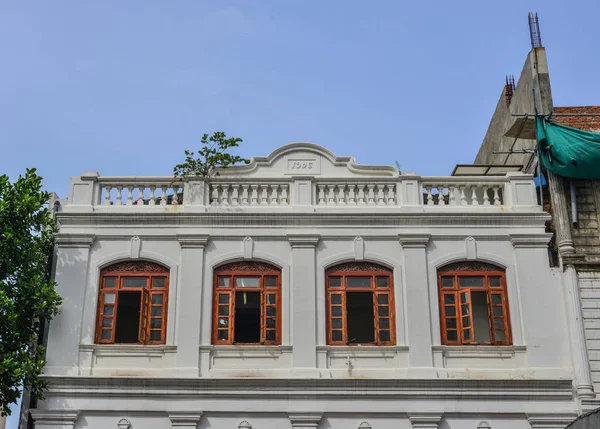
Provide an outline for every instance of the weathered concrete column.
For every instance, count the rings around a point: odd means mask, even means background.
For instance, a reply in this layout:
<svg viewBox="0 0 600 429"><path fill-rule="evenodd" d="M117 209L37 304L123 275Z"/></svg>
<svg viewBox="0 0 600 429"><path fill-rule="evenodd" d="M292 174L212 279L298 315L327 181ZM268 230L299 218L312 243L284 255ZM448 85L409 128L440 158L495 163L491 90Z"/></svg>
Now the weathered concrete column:
<svg viewBox="0 0 600 429"><path fill-rule="evenodd" d="M568 319L569 334L575 377L575 386L579 397L593 397L594 395L587 348L577 273L573 261L576 257L572 236L563 178L547 170L548 181L552 205L553 218L559 255L563 269L563 276Z"/></svg>
<svg viewBox="0 0 600 429"><path fill-rule="evenodd" d="M293 428L304 429L312 428L311 429L317 428L322 417L322 414L318 413L288 413L288 417Z"/></svg>
<svg viewBox="0 0 600 429"><path fill-rule="evenodd" d="M409 414L409 420L411 423L413 428L426 429L439 429L439 424L442 418L442 413L419 413L417 414Z"/></svg>
<svg viewBox="0 0 600 429"><path fill-rule="evenodd" d="M49 323L46 374L57 375L79 375L79 348L81 333L85 294L87 286L88 265L90 250L96 236L92 234L57 234L55 238L56 245L55 272L56 290L63 299L59 314Z"/></svg>
<svg viewBox="0 0 600 429"><path fill-rule="evenodd" d="M171 422L171 427L175 428L196 429L202 415L202 412L168 412L168 416Z"/></svg>
<svg viewBox="0 0 600 429"><path fill-rule="evenodd" d="M407 308L406 319L410 321L410 328L408 332L408 336L410 367L426 369L422 375L427 376L426 372L433 370L433 359L428 278L427 261L427 245L431 236L427 234L405 234L398 237L403 250L404 256L403 268L406 292Z"/></svg>
<svg viewBox="0 0 600 429"><path fill-rule="evenodd" d="M180 289L179 294L177 329L177 371L180 376L192 376L196 378L199 374L200 356L199 352L202 309L202 288L204 268L204 249L210 237L206 235L177 235L181 248L181 271L179 285Z"/></svg>
<svg viewBox="0 0 600 429"><path fill-rule="evenodd" d="M316 266L315 249L319 239L319 235L288 235L288 240L292 248L291 287L292 305L292 324L293 366L294 372L300 375L313 376L317 375L316 332Z"/></svg>
<svg viewBox="0 0 600 429"><path fill-rule="evenodd" d="M30 412L34 422L34 429L71 429L75 428L75 423L79 414L79 410L44 410L32 409Z"/></svg>

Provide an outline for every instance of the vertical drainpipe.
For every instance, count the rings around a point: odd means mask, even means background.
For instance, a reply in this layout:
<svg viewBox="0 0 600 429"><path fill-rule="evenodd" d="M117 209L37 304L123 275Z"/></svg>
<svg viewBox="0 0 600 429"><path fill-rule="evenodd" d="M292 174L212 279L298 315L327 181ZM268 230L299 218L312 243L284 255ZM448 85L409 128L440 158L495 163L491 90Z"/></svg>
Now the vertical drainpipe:
<svg viewBox="0 0 600 429"><path fill-rule="evenodd" d="M576 191L575 186L574 179L570 179L570 190L571 210L571 214L572 214L571 218L573 226L576 227L578 226L578 213L576 201Z"/></svg>

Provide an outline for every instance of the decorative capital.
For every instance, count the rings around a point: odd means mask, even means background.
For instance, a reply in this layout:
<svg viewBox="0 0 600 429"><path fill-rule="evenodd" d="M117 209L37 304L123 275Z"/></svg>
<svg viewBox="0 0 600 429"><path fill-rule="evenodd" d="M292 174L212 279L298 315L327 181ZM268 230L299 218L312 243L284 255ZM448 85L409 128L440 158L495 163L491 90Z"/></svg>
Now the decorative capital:
<svg viewBox="0 0 600 429"><path fill-rule="evenodd" d="M177 240L179 241L181 248L204 248L207 244L210 238L210 235L177 235Z"/></svg>
<svg viewBox="0 0 600 429"><path fill-rule="evenodd" d="M430 240L431 236L430 234L401 234L398 235L400 243L403 248L425 248Z"/></svg>
<svg viewBox="0 0 600 429"><path fill-rule="evenodd" d="M317 428L320 421L323 415L319 413L288 413L288 417L293 427L298 428Z"/></svg>
<svg viewBox="0 0 600 429"><path fill-rule="evenodd" d="M67 409L63 410L44 410L32 409L30 412L36 426L42 426L46 425L51 426L74 427L79 414L79 410L71 410Z"/></svg>
<svg viewBox="0 0 600 429"><path fill-rule="evenodd" d="M563 414L565 413L549 414L534 413L532 414L527 414L528 421L533 429L542 429L540 428L549 429L553 428L558 429L563 429L577 417L577 414Z"/></svg>
<svg viewBox="0 0 600 429"><path fill-rule="evenodd" d="M76 234L58 233L54 235L55 242L59 247L66 248L89 248L94 242L96 237L95 234Z"/></svg>
<svg viewBox="0 0 600 429"><path fill-rule="evenodd" d="M202 411L186 412L175 411L167 412L168 416L171 421L172 428L178 427L183 428L196 428L200 419L202 415Z"/></svg>
<svg viewBox="0 0 600 429"><path fill-rule="evenodd" d="M438 429L442 417L442 413L420 413L418 414L409 414L409 420L411 423L413 428L428 429Z"/></svg>
<svg viewBox="0 0 600 429"><path fill-rule="evenodd" d="M546 247L552 237L552 233L544 233L542 234L512 234L509 236L512 243L515 248L533 248Z"/></svg>
<svg viewBox="0 0 600 429"><path fill-rule="evenodd" d="M313 248L317 245L321 235L303 235L297 234L299 235L287 235L287 239L290 244L293 248Z"/></svg>

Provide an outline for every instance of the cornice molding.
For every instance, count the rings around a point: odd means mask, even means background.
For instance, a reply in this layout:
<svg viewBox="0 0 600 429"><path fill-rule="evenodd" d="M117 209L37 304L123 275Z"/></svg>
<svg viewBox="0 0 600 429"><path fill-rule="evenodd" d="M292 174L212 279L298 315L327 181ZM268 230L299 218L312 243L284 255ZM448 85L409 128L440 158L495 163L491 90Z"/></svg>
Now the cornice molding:
<svg viewBox="0 0 600 429"><path fill-rule="evenodd" d="M429 242L431 238L431 234L399 234L398 236L400 243L403 248L425 248Z"/></svg>
<svg viewBox="0 0 600 429"><path fill-rule="evenodd" d="M30 413L34 421L35 425L66 426L74 427L76 421L80 412L79 410L62 409L58 410L52 410L46 409L42 410L34 409L30 409Z"/></svg>
<svg viewBox="0 0 600 429"><path fill-rule="evenodd" d="M288 417L293 427L308 428L310 427L317 428L322 417L322 413L288 413Z"/></svg>
<svg viewBox="0 0 600 429"><path fill-rule="evenodd" d="M167 411L167 415L171 422L173 427L191 427L195 428L200 420L202 415L201 411L186 412L180 411Z"/></svg>
<svg viewBox="0 0 600 429"><path fill-rule="evenodd" d="M73 247L88 248L94 243L96 236L95 234L76 234L62 233L58 233L54 235L55 244L62 248Z"/></svg>
<svg viewBox="0 0 600 429"><path fill-rule="evenodd" d="M510 234L509 236L512 243L515 248L529 248L546 247L551 239L553 234L549 233L544 233L540 234Z"/></svg>
<svg viewBox="0 0 600 429"><path fill-rule="evenodd" d="M291 234L286 236L288 241L292 248L314 248L318 243L320 239L320 235L315 235Z"/></svg>
<svg viewBox="0 0 600 429"><path fill-rule="evenodd" d="M181 248L204 248L208 243L210 239L210 235L181 235L177 234L176 237L179 242Z"/></svg>

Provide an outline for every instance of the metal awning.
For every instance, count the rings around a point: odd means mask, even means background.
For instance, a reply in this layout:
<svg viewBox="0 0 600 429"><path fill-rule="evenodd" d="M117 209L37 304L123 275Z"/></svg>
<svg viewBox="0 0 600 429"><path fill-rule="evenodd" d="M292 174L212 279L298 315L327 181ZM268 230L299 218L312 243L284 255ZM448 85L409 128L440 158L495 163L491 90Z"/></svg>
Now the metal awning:
<svg viewBox="0 0 600 429"><path fill-rule="evenodd" d="M502 176L509 172L517 172L522 171L523 165L484 164L457 164L451 175L454 176Z"/></svg>

